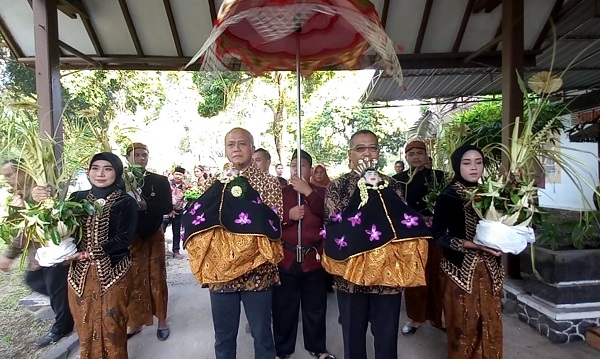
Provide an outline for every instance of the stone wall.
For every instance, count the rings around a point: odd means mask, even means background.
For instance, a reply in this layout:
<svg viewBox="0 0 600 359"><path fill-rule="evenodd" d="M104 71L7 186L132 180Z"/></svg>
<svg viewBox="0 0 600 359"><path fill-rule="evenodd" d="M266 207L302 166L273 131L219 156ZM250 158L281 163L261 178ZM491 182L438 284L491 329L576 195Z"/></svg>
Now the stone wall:
<svg viewBox="0 0 600 359"><path fill-rule="evenodd" d="M517 316L521 321L526 323L554 343L565 343L579 341L585 341L585 333L588 328L597 326L600 327L600 318L563 320L557 321L551 318L519 300L517 295L504 289L502 302L503 304L503 314Z"/></svg>

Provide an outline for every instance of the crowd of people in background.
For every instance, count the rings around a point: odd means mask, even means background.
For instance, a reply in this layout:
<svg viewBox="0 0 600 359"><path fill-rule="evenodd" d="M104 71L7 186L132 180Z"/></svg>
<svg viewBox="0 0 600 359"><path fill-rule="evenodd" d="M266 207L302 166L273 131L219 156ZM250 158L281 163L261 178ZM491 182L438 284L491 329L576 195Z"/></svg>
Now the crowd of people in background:
<svg viewBox="0 0 600 359"><path fill-rule="evenodd" d="M124 191L122 159L109 152L95 154L86 170L92 188L72 193L72 200L97 202L103 209L86 218L76 254L69 256L63 265L41 268L36 264L32 247L26 281L33 290L49 295L56 319L49 333L34 343L38 348L56 342L75 329L81 344L81 358L128 358L127 340L158 320L155 337L162 342L169 338L165 232L171 225L173 258L180 259L185 249L193 275L209 292L217 359L236 358L238 329L243 304L254 344L254 358L288 359L294 354L299 320L301 316L305 350L318 359L336 359L327 349L327 288L333 281L336 293L344 352L336 354L347 359L366 359L367 353L366 331L370 323L376 359L398 358L397 335L413 336L427 322L448 334L448 358L502 358L502 325L500 313L500 297L504 276L499 252L473 243L477 215L467 204L466 190L478 185L485 163L484 154L474 146L459 147L450 158L455 175L448 183L444 172L434 169L424 141L411 141L404 146L406 164L400 160L395 163L392 178L378 172L379 140L373 132L364 129L353 134L348 145L349 172L331 181L325 164L319 163L306 151L295 151L290 158L290 178L285 178L283 164L274 164L275 176L271 175L271 155L264 148L255 149L253 136L243 128L233 128L223 139L228 164L216 174L206 165L195 165L191 181L185 168L177 166L163 176L148 171L149 147L135 142L127 148L126 161L141 166L145 177L137 199ZM12 189L16 206L43 201L49 194L47 188L34 187L19 168L18 160L2 164L2 174ZM0 270L8 271L21 250L23 241L17 238L0 260ZM432 183L444 188L433 205L426 199ZM399 319L403 295L409 321L400 330ZM196 187L200 198L186 198L186 191Z"/></svg>

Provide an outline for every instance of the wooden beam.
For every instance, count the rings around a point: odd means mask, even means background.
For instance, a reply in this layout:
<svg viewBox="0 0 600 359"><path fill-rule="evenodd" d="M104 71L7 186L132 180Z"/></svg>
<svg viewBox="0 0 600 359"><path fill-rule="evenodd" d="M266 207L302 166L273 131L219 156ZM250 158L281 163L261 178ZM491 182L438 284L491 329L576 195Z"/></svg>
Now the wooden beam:
<svg viewBox="0 0 600 359"><path fill-rule="evenodd" d="M509 148L516 117L523 118L523 94L518 82L518 77L523 78L524 68L524 4L523 0L502 0L502 21L503 25L502 36L502 143ZM520 265L518 256L510 255L506 255L503 260L505 263L505 269L509 277L514 278L520 278ZM504 169L509 169L509 162L507 157L503 154L502 163Z"/></svg>
<svg viewBox="0 0 600 359"><path fill-rule="evenodd" d="M35 50L36 56L35 60L36 82L37 102L39 106L38 114L41 132L51 135L57 143L55 150L56 158L62 158L63 142L61 90L59 64L58 27L58 17L57 0L32 0L33 11Z"/></svg>
<svg viewBox="0 0 600 359"><path fill-rule="evenodd" d="M215 0L207 0L208 2L211 19L212 23L214 24L217 18L217 12L215 2Z"/></svg>
<svg viewBox="0 0 600 359"><path fill-rule="evenodd" d="M179 37L177 28L173 13L171 4L170 0L163 0L164 5L168 20L175 45L177 53L179 57L183 57L183 52L181 42Z"/></svg>
<svg viewBox="0 0 600 359"><path fill-rule="evenodd" d="M144 55L142 47L130 13L126 0L118 0L124 17L131 37L133 41L136 51L139 56L143 56Z"/></svg>
<svg viewBox="0 0 600 359"><path fill-rule="evenodd" d="M387 21L389 13L389 10L390 0L384 0L381 17L381 24L384 29L386 28Z"/></svg>
<svg viewBox="0 0 600 359"><path fill-rule="evenodd" d="M501 52L494 52L482 53L478 55L476 61L465 62L465 58L472 54L464 51L464 53L433 53L411 54L398 54L397 56L404 69L432 69L455 68L500 68L502 59ZM113 67L120 65L138 65L139 69L149 66L147 69L154 69L151 65L164 66L170 66L170 68L176 68L185 66L191 58L170 56L161 57L117 56L104 57L96 56L89 56L93 61L103 64L106 68ZM61 63L65 69L74 68L81 68L80 66L88 66L87 61L77 57L64 57L60 59ZM537 51L527 51L525 54L525 62L528 67L536 67L535 57L541 53ZM24 57L17 60L31 66L35 60L33 57ZM365 63L367 65L376 63L378 59L377 56L366 56Z"/></svg>
<svg viewBox="0 0 600 359"><path fill-rule="evenodd" d="M81 18L87 33L92 43L96 53L99 56L103 56L105 55L103 49L96 32L89 18Z"/></svg>
<svg viewBox="0 0 600 359"><path fill-rule="evenodd" d="M60 47L64 50L65 50L71 53L81 59L87 62L91 65L98 69L102 69L102 64L96 61L89 56L83 53L71 46L59 40L58 42Z"/></svg>
<svg viewBox="0 0 600 359"><path fill-rule="evenodd" d="M552 9L548 19L545 24L538 37L532 49L541 49L542 45L548 34L552 26L552 23L557 23L559 13L563 6L565 0L556 0L556 1Z"/></svg>
<svg viewBox="0 0 600 359"><path fill-rule="evenodd" d="M452 49L452 52L458 52L464 36L473 8L475 0L469 0L465 8L465 9L459 30Z"/></svg>
<svg viewBox="0 0 600 359"><path fill-rule="evenodd" d="M475 4L474 8L473 9L473 13L478 13L484 10L485 10L486 14L491 12L502 3L502 0L478 0Z"/></svg>
<svg viewBox="0 0 600 359"><path fill-rule="evenodd" d="M415 46L414 53L420 53L423 44L424 38L432 7L433 0L426 0L426 2L423 13Z"/></svg>
<svg viewBox="0 0 600 359"><path fill-rule="evenodd" d="M81 0L58 0L58 9L66 15L75 20L79 14L82 18L90 18L85 7Z"/></svg>
<svg viewBox="0 0 600 359"><path fill-rule="evenodd" d="M7 25L6 24L3 20L1 16L0 19L0 33L2 33L2 35L9 48L17 58L25 56L21 48L10 32Z"/></svg>

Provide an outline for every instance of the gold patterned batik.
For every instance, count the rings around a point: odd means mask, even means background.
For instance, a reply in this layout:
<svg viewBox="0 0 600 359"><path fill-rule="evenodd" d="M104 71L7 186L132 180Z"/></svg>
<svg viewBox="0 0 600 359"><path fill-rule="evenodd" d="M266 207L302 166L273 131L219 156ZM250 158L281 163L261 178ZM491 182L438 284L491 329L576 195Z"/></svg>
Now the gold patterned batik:
<svg viewBox="0 0 600 359"><path fill-rule="evenodd" d="M400 292L402 287L425 286L425 266L427 262L428 244L428 238L412 238L410 239L393 240L376 249L355 255L344 261L336 261L324 255L322 264L326 271L338 277L336 283L339 290L350 292L365 293L387 293L392 294ZM325 200L325 220L329 221L332 213L344 211L349 204L361 176L355 172L351 172L331 182L327 188ZM383 179L387 180L398 195L402 198L402 191L397 181L382 175Z"/></svg>
<svg viewBox="0 0 600 359"><path fill-rule="evenodd" d="M502 359L503 347L503 330L501 314L501 304L500 293L494 291L494 284L487 266L482 260L476 264L473 276L472 291L468 293L447 277L443 280L445 288L444 293L444 314L447 331L448 359Z"/></svg>
<svg viewBox="0 0 600 359"><path fill-rule="evenodd" d="M344 261L336 261L324 255L322 263L324 269L331 274L339 276L352 283L362 286L409 287L425 285L425 266L427 262L428 240L424 238L399 241L392 241L376 249L356 255Z"/></svg>
<svg viewBox="0 0 600 359"><path fill-rule="evenodd" d="M283 258L283 249L281 241L272 241L267 236L260 234L238 234L227 231L224 227L217 226L191 235L186 242L185 248L188 251L191 269L198 282L209 287L213 291L220 291L224 292L262 290L267 289L274 284L280 283L276 266ZM258 192L263 203L276 211L281 222L283 218L283 204L281 188L277 179L252 165L239 174L246 177L251 187Z"/></svg>

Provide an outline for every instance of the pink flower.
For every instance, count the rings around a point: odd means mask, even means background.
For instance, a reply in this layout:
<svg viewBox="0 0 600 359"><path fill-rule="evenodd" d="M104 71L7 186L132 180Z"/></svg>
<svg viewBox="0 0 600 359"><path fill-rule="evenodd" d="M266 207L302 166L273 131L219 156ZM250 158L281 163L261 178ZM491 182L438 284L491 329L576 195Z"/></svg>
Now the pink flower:
<svg viewBox="0 0 600 359"><path fill-rule="evenodd" d="M326 238L326 229L324 226L319 233L319 235L323 237L324 238Z"/></svg>
<svg viewBox="0 0 600 359"><path fill-rule="evenodd" d="M380 236L382 233L378 231L377 230L376 225L372 225L371 230L366 230L365 232L370 235L370 241L376 241L380 240Z"/></svg>
<svg viewBox="0 0 600 359"><path fill-rule="evenodd" d="M237 218L234 222L241 225L251 224L253 222L249 219L249 215L247 213L241 212L239 215L238 220Z"/></svg>
<svg viewBox="0 0 600 359"><path fill-rule="evenodd" d="M201 204L199 203L195 203L192 208L193 209L190 209L189 213L193 215L195 215L197 210L201 207Z"/></svg>
<svg viewBox="0 0 600 359"><path fill-rule="evenodd" d="M272 228L275 232L278 232L278 227L277 229L274 225L274 221L272 220L268 220L269 223Z"/></svg>
<svg viewBox="0 0 600 359"><path fill-rule="evenodd" d="M361 224L361 218L360 218L362 214L361 212L358 212L355 216L348 218L348 221L350 221L352 225L352 227L355 227L357 225Z"/></svg>
<svg viewBox="0 0 600 359"><path fill-rule="evenodd" d="M342 222L342 216L340 212L334 212L331 218L333 222Z"/></svg>
<svg viewBox="0 0 600 359"><path fill-rule="evenodd" d="M418 217L416 216L412 216L406 213L404 215L405 220L401 221L401 223L405 225L408 228L410 228L414 226L418 226Z"/></svg>
<svg viewBox="0 0 600 359"><path fill-rule="evenodd" d="M198 225L205 221L206 219L204 217L204 213L200 214L202 215L197 216L195 220L191 224Z"/></svg>
<svg viewBox="0 0 600 359"><path fill-rule="evenodd" d="M340 237L342 238L335 238L335 242L340 248L340 250L345 247L347 247L347 243L345 241L345 236Z"/></svg>

